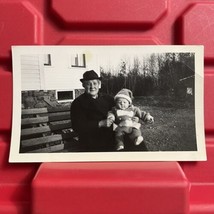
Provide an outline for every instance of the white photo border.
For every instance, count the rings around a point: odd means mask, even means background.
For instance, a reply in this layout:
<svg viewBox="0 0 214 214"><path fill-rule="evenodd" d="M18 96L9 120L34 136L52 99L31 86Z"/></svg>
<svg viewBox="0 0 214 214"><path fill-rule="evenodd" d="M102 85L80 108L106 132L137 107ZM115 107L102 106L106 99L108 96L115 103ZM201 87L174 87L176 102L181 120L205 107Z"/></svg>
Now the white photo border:
<svg viewBox="0 0 214 214"><path fill-rule="evenodd" d="M9 162L83 162L118 161L206 161L206 149L204 127L204 48L203 46L163 45L159 46L127 45L115 45L109 46L105 45L93 46L83 46L79 45L77 46L13 46L12 49L13 71L13 109L12 128L11 145L9 158ZM133 54L139 51L148 53L161 52L183 52L181 53L190 52L195 52L195 116L197 151L177 151L173 152L169 151L147 152L81 152L55 153L19 153L20 146L21 112L21 71L20 56L30 54L39 54L56 53L62 50L68 53L70 49L74 49L79 52L86 51L95 53L105 49L105 53L116 53L118 51L128 51Z"/></svg>

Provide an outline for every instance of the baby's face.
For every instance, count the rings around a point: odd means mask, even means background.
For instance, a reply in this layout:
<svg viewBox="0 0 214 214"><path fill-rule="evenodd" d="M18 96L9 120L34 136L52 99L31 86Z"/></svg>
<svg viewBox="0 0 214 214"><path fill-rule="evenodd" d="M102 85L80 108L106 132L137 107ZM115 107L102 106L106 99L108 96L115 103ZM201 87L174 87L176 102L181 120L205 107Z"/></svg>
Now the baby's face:
<svg viewBox="0 0 214 214"><path fill-rule="evenodd" d="M124 110L128 108L130 104L129 104L128 100L127 100L124 98L118 98L116 101L116 105L118 109Z"/></svg>

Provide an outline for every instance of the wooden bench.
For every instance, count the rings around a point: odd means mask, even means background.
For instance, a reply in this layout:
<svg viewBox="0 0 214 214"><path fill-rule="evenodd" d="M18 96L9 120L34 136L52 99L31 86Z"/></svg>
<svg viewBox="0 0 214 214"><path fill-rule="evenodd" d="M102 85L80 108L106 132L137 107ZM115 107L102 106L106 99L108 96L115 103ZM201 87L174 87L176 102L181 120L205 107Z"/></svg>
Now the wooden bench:
<svg viewBox="0 0 214 214"><path fill-rule="evenodd" d="M77 141L77 136L73 131L71 127L70 112L70 106L44 108L24 109L22 110L21 129L21 140L20 153L27 152L34 153L39 152L37 153L54 152L60 152L66 151L66 143L72 143L77 144L78 140Z"/></svg>

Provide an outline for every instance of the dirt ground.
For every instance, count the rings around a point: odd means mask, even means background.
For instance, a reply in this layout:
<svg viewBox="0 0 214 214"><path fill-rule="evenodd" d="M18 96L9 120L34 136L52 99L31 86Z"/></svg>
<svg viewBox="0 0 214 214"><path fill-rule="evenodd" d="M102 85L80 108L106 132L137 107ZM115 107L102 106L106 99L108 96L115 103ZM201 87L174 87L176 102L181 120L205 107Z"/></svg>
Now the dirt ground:
<svg viewBox="0 0 214 214"><path fill-rule="evenodd" d="M142 130L145 144L149 151L196 151L197 149L196 141L195 122L195 115L194 106L189 102L184 101L168 100L164 98L160 98L156 99L154 97L150 98L138 98L134 100L134 104L140 108L140 109L150 113L154 118L154 124L148 124L142 123Z"/></svg>

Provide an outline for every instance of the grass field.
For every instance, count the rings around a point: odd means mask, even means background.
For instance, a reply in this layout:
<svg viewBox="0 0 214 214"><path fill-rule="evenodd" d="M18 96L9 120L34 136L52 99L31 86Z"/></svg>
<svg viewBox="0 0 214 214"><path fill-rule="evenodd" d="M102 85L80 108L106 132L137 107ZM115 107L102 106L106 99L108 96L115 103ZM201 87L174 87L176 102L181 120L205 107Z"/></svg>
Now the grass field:
<svg viewBox="0 0 214 214"><path fill-rule="evenodd" d="M185 101L187 100L180 101L173 99L169 99L165 97L139 97L135 99L133 104L139 107L140 109L150 113L154 118L155 123L151 124L142 123L142 130L144 138L145 143L149 151L196 151L197 149L196 141L195 122L195 113L194 108L193 101Z"/></svg>

